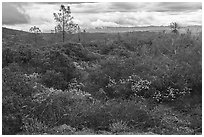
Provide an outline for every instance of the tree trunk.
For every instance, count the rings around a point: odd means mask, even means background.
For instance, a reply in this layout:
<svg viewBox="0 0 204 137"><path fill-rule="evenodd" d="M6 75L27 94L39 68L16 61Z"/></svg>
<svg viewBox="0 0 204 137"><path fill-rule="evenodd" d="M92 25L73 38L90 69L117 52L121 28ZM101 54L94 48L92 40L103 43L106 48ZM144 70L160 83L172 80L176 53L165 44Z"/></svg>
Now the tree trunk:
<svg viewBox="0 0 204 137"><path fill-rule="evenodd" d="M63 12L63 41L64 43L65 36L64 23L64 10Z"/></svg>
<svg viewBox="0 0 204 137"><path fill-rule="evenodd" d="M35 42L37 45L37 34L35 32L34 36L35 34Z"/></svg>
<svg viewBox="0 0 204 137"><path fill-rule="evenodd" d="M78 31L78 41L80 42L81 41L80 37L80 33Z"/></svg>

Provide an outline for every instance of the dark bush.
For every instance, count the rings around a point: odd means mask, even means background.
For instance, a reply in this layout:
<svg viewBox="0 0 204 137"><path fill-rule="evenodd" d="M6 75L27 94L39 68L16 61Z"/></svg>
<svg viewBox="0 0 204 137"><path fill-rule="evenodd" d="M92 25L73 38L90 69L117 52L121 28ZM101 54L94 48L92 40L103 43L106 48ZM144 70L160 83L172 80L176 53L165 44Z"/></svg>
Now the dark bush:
<svg viewBox="0 0 204 137"><path fill-rule="evenodd" d="M2 66L4 69L4 67L9 65L7 64L13 63L15 58L14 59L16 52L15 51L8 47L4 48L2 48Z"/></svg>
<svg viewBox="0 0 204 137"><path fill-rule="evenodd" d="M31 106L27 107L26 111L23 110L23 106L28 106L31 102L32 104L31 98L32 94L36 93L36 90L31 86L33 85L30 80L26 75L21 72L21 68L16 64L11 64L7 67L4 67L2 71L2 113L2 126L3 134L15 134L22 130L22 128L23 124L22 119L26 114L30 113Z"/></svg>
<svg viewBox="0 0 204 137"><path fill-rule="evenodd" d="M3 86L6 86L2 89L8 89L8 92L3 92L3 96L10 93L7 93L10 91L15 93L20 96L25 97L31 96L35 91L29 82L30 82L29 78L27 78L25 74L22 73L20 69L22 69L16 64L12 64L9 66L4 68L2 71Z"/></svg>
<svg viewBox="0 0 204 137"><path fill-rule="evenodd" d="M23 103L22 101L23 101L19 96L14 93L11 94L13 95L8 96L4 96L2 100L2 132L5 135L9 135L7 134L13 135L21 131L22 131L23 122L22 121L21 107Z"/></svg>
<svg viewBox="0 0 204 137"><path fill-rule="evenodd" d="M45 74L43 74L43 76L41 78L40 82L46 86L48 87L52 87L56 89L60 89L64 90L68 88L68 82L62 77L64 77L63 73L59 72L57 72L54 70L47 70Z"/></svg>
<svg viewBox="0 0 204 137"><path fill-rule="evenodd" d="M47 85L45 86L58 88L60 89L64 89L63 90L67 88L67 83L72 79L79 76L72 61L66 54L60 53L60 51L58 50L52 50L48 52L47 52L44 57L42 66L41 67L43 68L41 74L42 72L42 82Z"/></svg>

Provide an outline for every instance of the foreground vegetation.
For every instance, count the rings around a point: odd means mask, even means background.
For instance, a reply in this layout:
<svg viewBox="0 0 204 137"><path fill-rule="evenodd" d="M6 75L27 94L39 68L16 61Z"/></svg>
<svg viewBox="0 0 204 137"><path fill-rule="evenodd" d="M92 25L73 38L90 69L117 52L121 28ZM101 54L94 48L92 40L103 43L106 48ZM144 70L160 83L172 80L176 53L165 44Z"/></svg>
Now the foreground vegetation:
<svg viewBox="0 0 204 137"><path fill-rule="evenodd" d="M72 38L72 43L70 40L64 43L53 41L53 35L43 34L39 37L38 43L32 40L32 34L26 35L20 32L24 37L12 34L6 30L3 30L2 65L2 118L3 134L184 134L201 134L202 130L202 52L202 39L201 32L199 35L183 34L168 34L149 32L140 32L117 34L102 34L107 37L96 36L101 34L81 34L82 39L81 43L78 43L78 36Z"/></svg>

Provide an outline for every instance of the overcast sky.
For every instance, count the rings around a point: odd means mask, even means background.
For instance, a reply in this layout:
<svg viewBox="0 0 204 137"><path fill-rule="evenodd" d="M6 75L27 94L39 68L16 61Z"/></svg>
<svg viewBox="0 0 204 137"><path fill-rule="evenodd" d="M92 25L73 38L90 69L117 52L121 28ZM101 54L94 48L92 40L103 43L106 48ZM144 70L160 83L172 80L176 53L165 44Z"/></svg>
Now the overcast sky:
<svg viewBox="0 0 204 137"><path fill-rule="evenodd" d="M125 26L129 27L136 26L146 26L153 25L155 26L168 25L172 22L177 22L183 25L202 25L202 2L191 3L193 2L176 2L171 3L163 2L164 3L158 2L147 3L139 2L117 2L95 3L58 3L54 3L50 2L43 3L37 2L39 3L21 3L19 2L15 3L7 2L9 3L3 2L2 5L2 26L10 28L23 30L28 31L30 27L34 25L38 27L44 32L50 32L56 26L56 22L54 21L53 14L58 12L61 4L64 4L65 6L70 5L72 14L74 21L80 25L84 29L92 28L104 26L110 26L114 27Z"/></svg>

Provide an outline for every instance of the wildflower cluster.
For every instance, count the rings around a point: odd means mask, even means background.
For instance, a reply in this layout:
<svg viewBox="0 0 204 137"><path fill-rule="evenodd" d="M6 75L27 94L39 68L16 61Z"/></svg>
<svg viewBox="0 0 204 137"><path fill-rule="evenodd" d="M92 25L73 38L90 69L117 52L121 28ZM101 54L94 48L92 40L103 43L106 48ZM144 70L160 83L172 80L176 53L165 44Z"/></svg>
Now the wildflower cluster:
<svg viewBox="0 0 204 137"><path fill-rule="evenodd" d="M123 86L123 89L128 90L130 90L133 94L135 97L137 94L137 93L142 91L142 92L146 90L149 90L151 85L151 81L146 80L141 78L138 76L134 74L132 75L125 79L126 78L122 78L117 81L114 79L112 79L109 75L109 82L107 86L105 87L109 88L113 88L116 92L117 91L120 89L116 89L120 86L120 87Z"/></svg>
<svg viewBox="0 0 204 137"><path fill-rule="evenodd" d="M84 65L82 63L74 62L73 61L74 66L78 69L83 70L85 69L85 67L81 65Z"/></svg>
<svg viewBox="0 0 204 137"><path fill-rule="evenodd" d="M48 129L48 127L43 123L39 121L35 118L36 119L30 118L24 118L23 121L23 127L22 127L25 132L32 133L42 133L47 131Z"/></svg>
<svg viewBox="0 0 204 137"><path fill-rule="evenodd" d="M132 75L129 77L129 81L131 81L132 85L131 86L131 90L135 92L138 92L144 90L149 90L151 85L151 81L145 80L141 78L136 75Z"/></svg>
<svg viewBox="0 0 204 137"><path fill-rule="evenodd" d="M153 99L154 99L158 102L162 100L162 96L161 92L157 90L154 94Z"/></svg>
<svg viewBox="0 0 204 137"><path fill-rule="evenodd" d="M34 72L33 74L27 75L29 74L24 74L25 76L26 77L30 79L37 79L40 75L39 74Z"/></svg>
<svg viewBox="0 0 204 137"><path fill-rule="evenodd" d="M192 91L192 88L190 88L186 86L185 85L184 89L179 93L183 95L188 94Z"/></svg>
<svg viewBox="0 0 204 137"><path fill-rule="evenodd" d="M44 86L43 87L43 91L38 93L33 96L33 101L35 102L42 103L42 102L47 100L47 98L48 98L52 95L54 95L59 94L63 92L62 90L58 90L53 88L48 88Z"/></svg>
<svg viewBox="0 0 204 137"><path fill-rule="evenodd" d="M76 95L84 97L89 97L87 98L91 97L91 94L87 93L88 92L83 91L83 87L84 87L83 83L79 83L76 79L75 77L72 81L72 82L69 83L69 89L66 91L72 93L72 94L76 94Z"/></svg>
<svg viewBox="0 0 204 137"><path fill-rule="evenodd" d="M112 79L109 75L109 82L107 86L105 87L112 87L118 84L117 83L115 80L116 79Z"/></svg>
<svg viewBox="0 0 204 137"><path fill-rule="evenodd" d="M157 101L167 100L172 101L176 99L177 97L185 95L190 93L192 89L185 86L182 90L180 89L174 88L170 86L164 91L159 91L157 90L154 94L153 98Z"/></svg>
<svg viewBox="0 0 204 137"><path fill-rule="evenodd" d="M171 87L169 87L165 90L167 91L161 96L165 99L175 100L173 99L175 99L177 94L179 93L179 89Z"/></svg>
<svg viewBox="0 0 204 137"><path fill-rule="evenodd" d="M33 101L40 103L41 103L46 100L50 97L53 97L58 95L62 95L62 94L69 97L69 98L74 99L92 99L91 94L88 93L80 89L82 88L79 87L83 86L79 83L74 83L74 82L69 84L70 86L71 87L67 90L60 90L52 88L48 88L44 86L40 87L42 88L42 91L37 93L33 96Z"/></svg>
<svg viewBox="0 0 204 137"><path fill-rule="evenodd" d="M131 96L140 96L145 98L147 97L151 97L154 99L159 102L163 100L174 101L177 97L185 95L190 93L191 90L186 84L183 89L177 88L170 86L166 87L166 89L160 90L156 89L152 83L151 81L144 79L138 76L138 75L133 74L126 78L122 78L118 80L116 80L112 78L109 76L109 82L106 87L106 88L110 88L114 90L115 93L120 93L120 89L123 93L125 90L125 92L129 91L131 92Z"/></svg>
<svg viewBox="0 0 204 137"><path fill-rule="evenodd" d="M41 86L41 84L38 83L38 81L40 77L40 75L39 74L34 72L33 74L27 75L29 74L24 74L24 75L29 81L31 86L35 89L37 89L39 85Z"/></svg>

